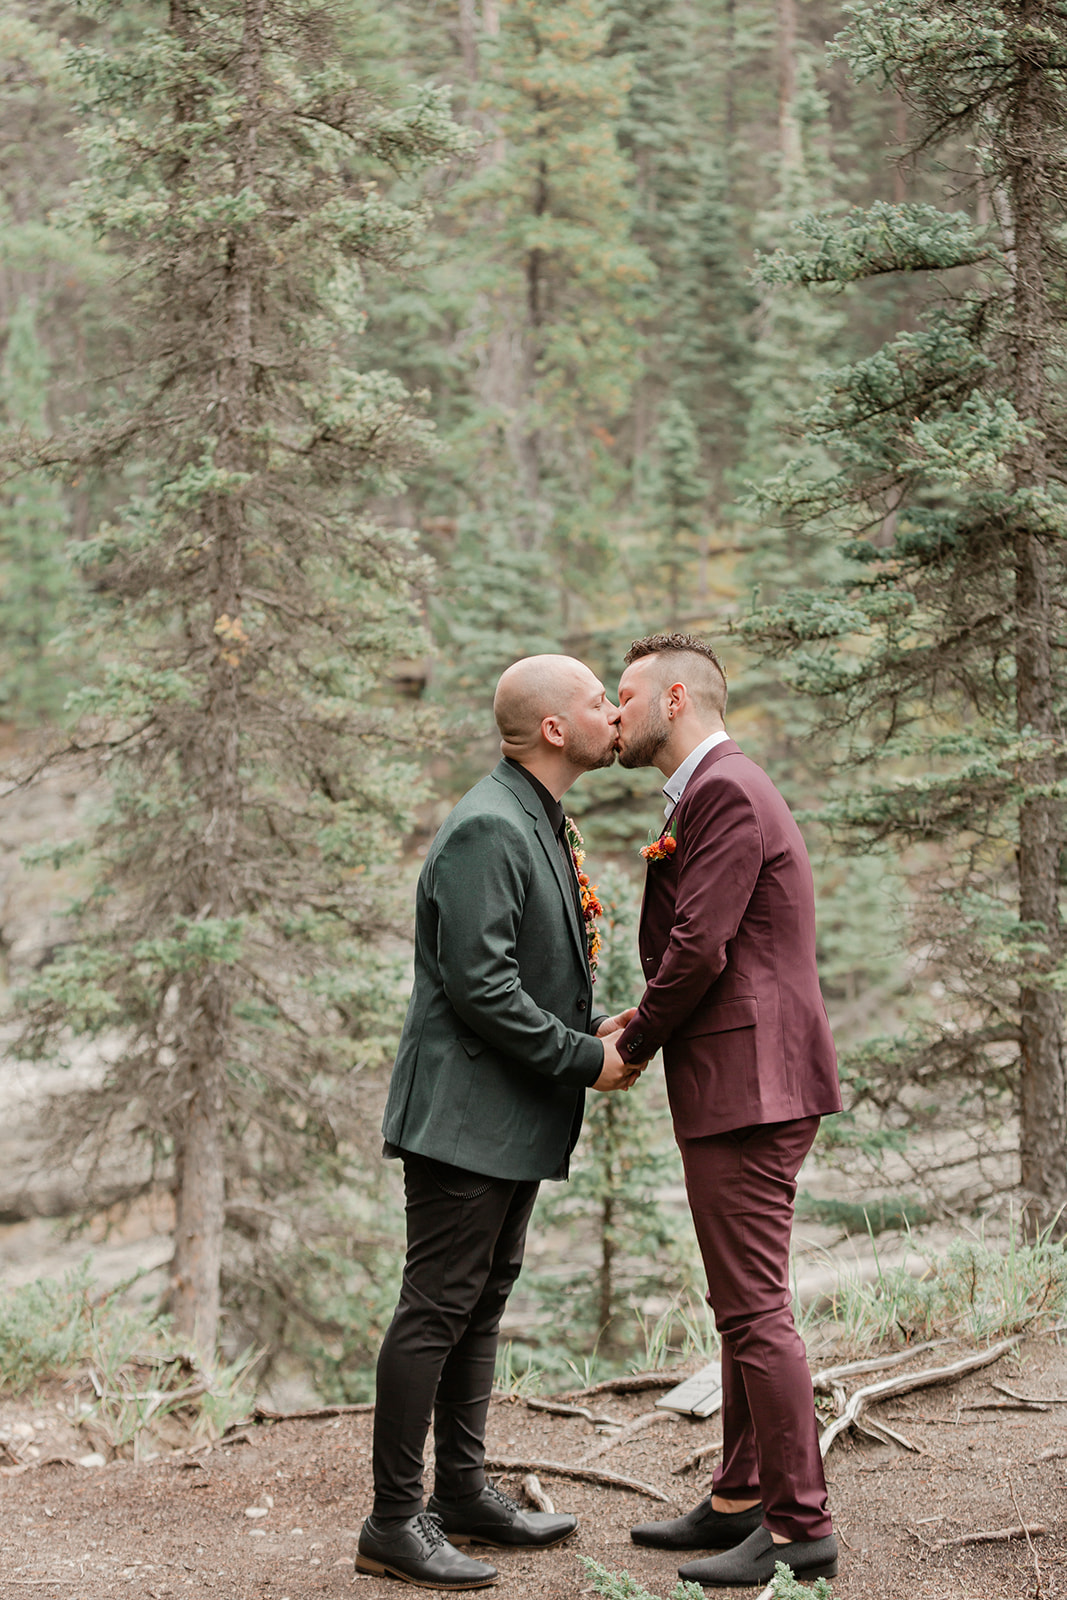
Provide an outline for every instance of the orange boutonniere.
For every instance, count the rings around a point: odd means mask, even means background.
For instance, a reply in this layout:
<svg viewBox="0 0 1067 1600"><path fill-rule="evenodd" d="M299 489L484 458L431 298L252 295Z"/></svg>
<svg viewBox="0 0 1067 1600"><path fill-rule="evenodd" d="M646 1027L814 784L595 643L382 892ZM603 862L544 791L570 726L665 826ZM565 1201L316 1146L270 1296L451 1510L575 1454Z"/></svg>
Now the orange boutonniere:
<svg viewBox="0 0 1067 1600"><path fill-rule="evenodd" d="M584 870L585 856L584 840L575 823L568 816L565 820L565 831L579 885L581 906L586 936L588 959L594 982L601 944L600 934L597 923L603 909L597 895L597 889L590 881Z"/></svg>
<svg viewBox="0 0 1067 1600"><path fill-rule="evenodd" d="M667 829L657 837L653 838L650 831L649 843L642 847L640 853L643 858L651 864L668 859L673 855L677 847L677 840L675 834L676 822L672 819Z"/></svg>

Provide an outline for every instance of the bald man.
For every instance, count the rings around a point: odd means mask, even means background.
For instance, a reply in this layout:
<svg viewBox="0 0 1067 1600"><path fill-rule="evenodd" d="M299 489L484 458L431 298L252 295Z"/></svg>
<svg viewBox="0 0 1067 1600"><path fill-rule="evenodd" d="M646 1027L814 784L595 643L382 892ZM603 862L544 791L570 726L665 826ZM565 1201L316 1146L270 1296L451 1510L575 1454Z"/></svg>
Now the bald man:
<svg viewBox="0 0 1067 1600"><path fill-rule="evenodd" d="M494 703L503 759L457 805L437 834L420 875L416 903L414 987L392 1077L383 1127L386 1154L404 1160L408 1250L401 1294L378 1361L373 1459L375 1504L359 1535L356 1569L439 1589L479 1588L497 1580L494 1566L461 1554L454 1544L475 1543L503 1548L546 1547L567 1538L578 1525L574 1516L525 1512L485 1480L484 1439L501 1315L521 1265L526 1229L541 1179L564 1179L582 1121L585 1091L628 1089L644 1064L622 1061L614 1042L632 1013L610 1018L595 1013L578 882L565 833L561 798L581 773L613 763L618 713L590 668L567 656L543 655L516 662L499 680ZM435 1490L423 1509L423 1453L431 1416L434 1422Z"/></svg>

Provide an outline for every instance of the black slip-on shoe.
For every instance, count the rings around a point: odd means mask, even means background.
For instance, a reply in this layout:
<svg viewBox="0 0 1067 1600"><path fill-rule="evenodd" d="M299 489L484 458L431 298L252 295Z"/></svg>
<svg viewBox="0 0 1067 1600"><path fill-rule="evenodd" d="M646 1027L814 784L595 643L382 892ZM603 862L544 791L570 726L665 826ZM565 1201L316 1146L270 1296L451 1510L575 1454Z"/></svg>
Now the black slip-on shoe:
<svg viewBox="0 0 1067 1600"><path fill-rule="evenodd" d="M714 1510L709 1495L694 1508L678 1518L640 1524L630 1529L630 1537L636 1544L671 1550L728 1550L743 1542L762 1523L762 1506L759 1502L751 1508L730 1513Z"/></svg>
<svg viewBox="0 0 1067 1600"><path fill-rule="evenodd" d="M446 1538L438 1519L426 1511L404 1521L383 1526L370 1517L363 1524L358 1541L355 1567L357 1572L390 1576L421 1587L445 1590L481 1588L498 1582L498 1572L493 1566L461 1555Z"/></svg>
<svg viewBox="0 0 1067 1600"><path fill-rule="evenodd" d="M838 1571L838 1545L833 1534L814 1540L775 1544L769 1531L761 1526L740 1545L717 1556L685 1564L678 1569L680 1578L708 1587L763 1587L773 1579L777 1562L785 1562L798 1580L820 1577L834 1577Z"/></svg>
<svg viewBox="0 0 1067 1600"><path fill-rule="evenodd" d="M572 1515L525 1511L493 1485L486 1485L477 1495L459 1502L447 1501L432 1494L426 1510L439 1519L447 1537L455 1543L477 1543L499 1548L520 1547L546 1548L560 1543L572 1535L578 1526L578 1518Z"/></svg>

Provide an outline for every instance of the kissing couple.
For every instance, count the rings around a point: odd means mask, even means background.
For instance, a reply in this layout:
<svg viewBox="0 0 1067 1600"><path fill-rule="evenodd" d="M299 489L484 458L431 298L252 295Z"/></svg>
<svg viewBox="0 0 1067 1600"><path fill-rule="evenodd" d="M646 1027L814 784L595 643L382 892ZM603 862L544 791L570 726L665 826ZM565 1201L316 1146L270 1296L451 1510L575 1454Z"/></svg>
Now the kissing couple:
<svg viewBox="0 0 1067 1600"><path fill-rule="evenodd" d="M451 811L429 849L415 893L415 982L392 1076L383 1126L385 1156L403 1161L408 1246L400 1298L378 1358L373 1454L374 1504L359 1536L356 1569L435 1589L481 1588L497 1581L497 1568L456 1548L470 1543L503 1550L553 1546L576 1532L576 1516L525 1511L485 1479L485 1435L501 1316L521 1266L527 1226L541 1180L564 1180L580 1132L586 1091L629 1092L659 1050L694 1223L722 1348L723 1454L708 1497L682 1517L632 1528L635 1543L675 1551L720 1552L681 1565L680 1576L710 1588L766 1585L782 1560L801 1578L835 1575L837 1563L805 1348L792 1319L788 1264L797 1174L823 1116L841 1109L834 1047L817 979L812 871L796 821L768 776L725 732L726 670L712 646L694 635L671 633L638 639L627 652L616 704L586 664L561 654L524 657L502 673L493 701L502 759ZM561 799L578 778L618 759L624 767L658 767L666 801L657 841L648 848L639 940L645 989L632 1008L610 1017L595 1007L588 896ZM435 1491L423 1504L423 1454L433 1420Z"/></svg>

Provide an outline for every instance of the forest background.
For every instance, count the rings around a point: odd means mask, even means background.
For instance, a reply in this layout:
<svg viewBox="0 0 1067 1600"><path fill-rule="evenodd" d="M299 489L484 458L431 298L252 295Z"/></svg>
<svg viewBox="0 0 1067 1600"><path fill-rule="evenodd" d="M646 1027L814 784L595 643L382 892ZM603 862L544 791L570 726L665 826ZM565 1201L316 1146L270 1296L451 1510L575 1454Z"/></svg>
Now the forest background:
<svg viewBox="0 0 1067 1600"><path fill-rule="evenodd" d="M849 1173L848 1201L823 1204L846 1227L999 1213L1011 1199L1030 1234L1055 1227L1067 1194L1062 935L1062 194L1064 21L1042 4L839 7L810 0L449 0L17 4L0 5L0 390L7 469L0 495L0 694L13 802L64 786L77 797L61 820L43 803L35 850L7 849L0 921L12 1060L94 1065L41 1110L52 1168L84 1174L80 1205L172 1195L176 1249L165 1303L204 1357L254 1344L303 1368L323 1394L361 1397L397 1280L396 1182L377 1158L380 1102L406 998L413 880L437 821L496 756L488 708L498 671L524 652L574 652L613 686L632 637L680 628L712 636L731 670L730 729L801 812L817 875L821 978L841 1049L849 1111L824 1130L820 1154ZM687 1290L693 1266L662 1196L677 1180L661 1092L593 1105L576 1179L544 1215L567 1242L541 1297L539 1360L631 1348L640 1314ZM635 999L639 849L659 813L658 777L614 769L587 777L569 796L607 912L600 991L609 1007Z"/></svg>

